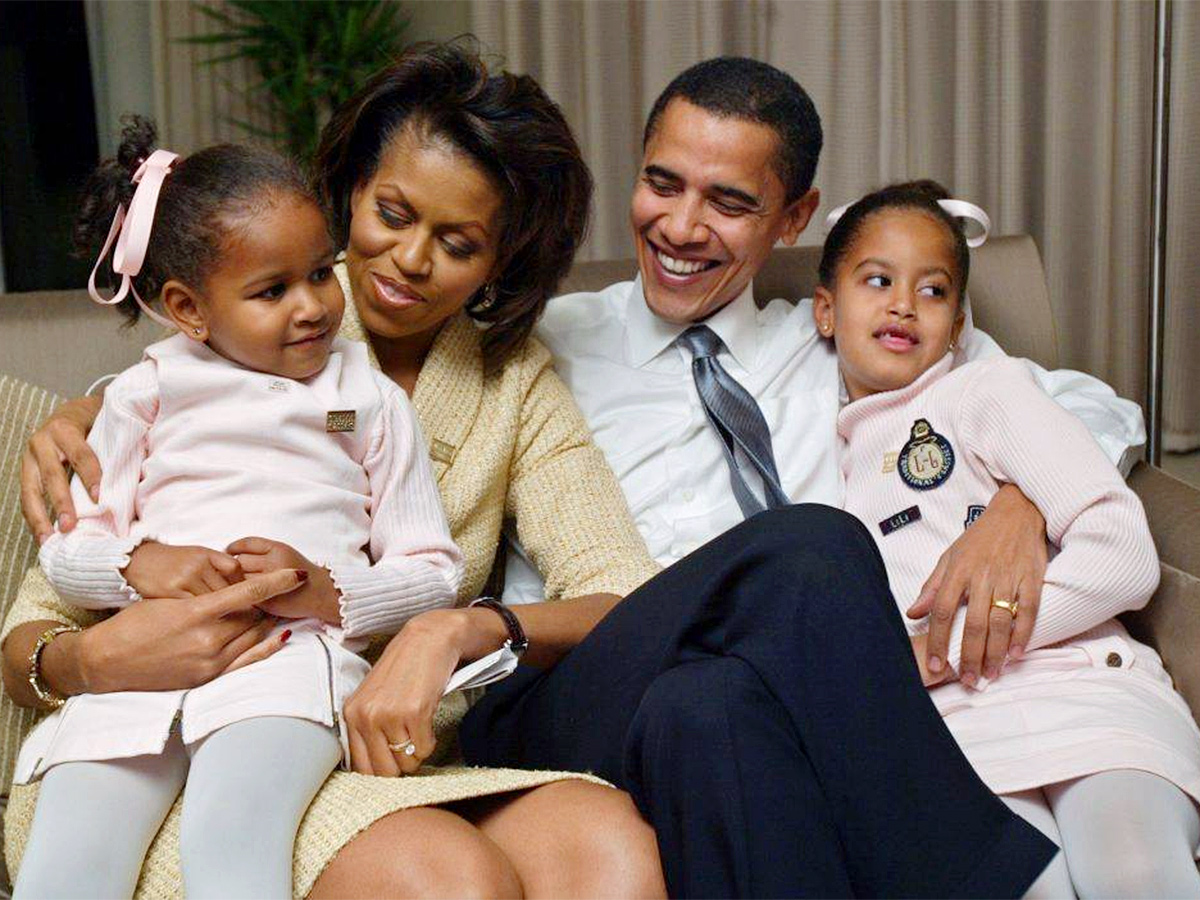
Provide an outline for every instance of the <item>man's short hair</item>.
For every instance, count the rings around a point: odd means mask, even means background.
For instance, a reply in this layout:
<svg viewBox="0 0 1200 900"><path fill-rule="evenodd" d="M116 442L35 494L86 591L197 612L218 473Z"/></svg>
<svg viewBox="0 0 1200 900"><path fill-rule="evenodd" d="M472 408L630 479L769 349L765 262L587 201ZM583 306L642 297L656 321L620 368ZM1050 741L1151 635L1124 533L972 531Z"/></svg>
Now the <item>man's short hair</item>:
<svg viewBox="0 0 1200 900"><path fill-rule="evenodd" d="M682 99L719 117L731 117L765 125L775 131L779 141L775 162L776 172L785 186L786 202L791 203L811 189L823 140L820 119L811 98L790 75L764 62L744 57L718 57L698 63L678 75L657 98L647 120L643 140L643 148L648 144L666 107L674 98Z"/></svg>

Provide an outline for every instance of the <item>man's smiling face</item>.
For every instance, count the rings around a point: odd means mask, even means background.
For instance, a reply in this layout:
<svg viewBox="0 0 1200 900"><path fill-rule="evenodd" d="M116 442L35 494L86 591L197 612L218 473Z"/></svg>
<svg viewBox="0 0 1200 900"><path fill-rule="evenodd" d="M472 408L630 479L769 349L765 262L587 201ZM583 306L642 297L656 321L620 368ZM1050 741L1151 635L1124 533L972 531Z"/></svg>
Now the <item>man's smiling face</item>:
<svg viewBox="0 0 1200 900"><path fill-rule="evenodd" d="M631 204L631 219L646 299L652 312L677 324L704 320L738 296L763 264L777 241L793 244L820 202L816 188L789 204L785 202L785 188L773 165L779 138L772 128L752 121L715 115L679 97L667 105L644 151L642 167Z"/></svg>

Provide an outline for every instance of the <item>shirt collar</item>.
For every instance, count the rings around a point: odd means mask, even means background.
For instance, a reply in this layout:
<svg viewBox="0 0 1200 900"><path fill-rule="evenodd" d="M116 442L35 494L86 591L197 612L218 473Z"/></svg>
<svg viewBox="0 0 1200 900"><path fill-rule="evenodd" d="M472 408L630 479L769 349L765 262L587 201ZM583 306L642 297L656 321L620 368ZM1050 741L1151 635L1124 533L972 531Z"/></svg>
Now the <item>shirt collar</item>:
<svg viewBox="0 0 1200 900"><path fill-rule="evenodd" d="M628 295L625 334L627 360L631 366L640 368L668 348L689 325L679 325L665 321L652 312L646 303L640 273ZM758 348L757 312L753 296L753 283L749 282L740 295L703 323L716 333L739 365L750 370L756 361Z"/></svg>

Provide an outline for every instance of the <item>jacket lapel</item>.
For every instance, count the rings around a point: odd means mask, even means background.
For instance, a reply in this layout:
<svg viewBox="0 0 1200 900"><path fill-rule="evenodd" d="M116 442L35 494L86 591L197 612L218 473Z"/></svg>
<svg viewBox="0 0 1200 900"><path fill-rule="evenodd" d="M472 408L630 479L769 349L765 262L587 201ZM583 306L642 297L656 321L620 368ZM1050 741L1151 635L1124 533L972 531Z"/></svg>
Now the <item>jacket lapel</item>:
<svg viewBox="0 0 1200 900"><path fill-rule="evenodd" d="M452 463L474 422L481 402L483 386L483 373L479 330L465 314L460 313L446 322L431 348L419 375L411 400L428 444L434 472L439 482ZM335 269L347 297L340 336L366 343L372 368L380 369L378 359L356 312L345 267L339 264Z"/></svg>
<svg viewBox="0 0 1200 900"><path fill-rule="evenodd" d="M458 314L444 325L428 355L418 378L412 401L428 442L435 475L440 480L453 461L475 421L481 402L483 387L483 370L478 329L465 314Z"/></svg>

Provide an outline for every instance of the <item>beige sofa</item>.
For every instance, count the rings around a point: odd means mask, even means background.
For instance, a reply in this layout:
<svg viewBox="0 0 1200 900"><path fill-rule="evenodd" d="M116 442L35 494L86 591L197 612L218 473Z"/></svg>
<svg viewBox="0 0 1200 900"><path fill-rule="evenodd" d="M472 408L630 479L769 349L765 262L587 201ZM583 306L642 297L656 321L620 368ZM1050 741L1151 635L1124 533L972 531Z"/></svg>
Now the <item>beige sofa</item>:
<svg viewBox="0 0 1200 900"><path fill-rule="evenodd" d="M83 291L0 295L0 372L64 396L79 395L94 379L136 362L142 346L161 335L161 328L148 321L133 329L119 328L119 316L90 302ZM1129 480L1146 505L1162 563L1163 581L1155 597L1145 610L1126 618L1135 635L1157 647L1194 713L1200 710L1200 656L1193 651L1200 643L1200 491L1142 462ZM970 287L974 320L1013 355L1027 356L1052 369L1059 364L1054 325L1040 258L1031 238L1017 236L994 239L974 253ZM0 598L7 608L23 571L35 557L33 544L18 522L17 492L12 489L17 456L25 429L45 415L55 398L0 376ZM817 249L777 250L754 284L757 299L810 297L816 280ZM0 792L6 794L16 747L34 717L0 698ZM592 289L631 277L637 268L633 259L578 264L567 279L564 290Z"/></svg>

